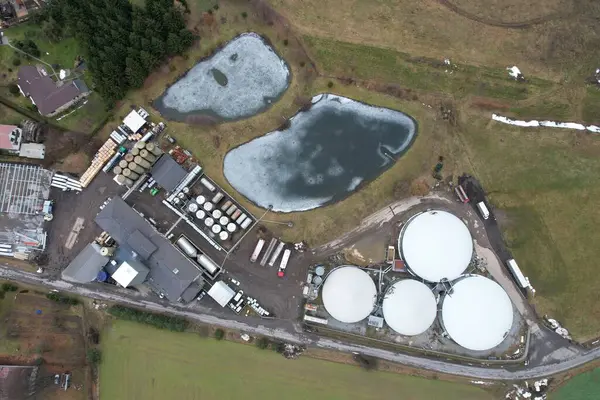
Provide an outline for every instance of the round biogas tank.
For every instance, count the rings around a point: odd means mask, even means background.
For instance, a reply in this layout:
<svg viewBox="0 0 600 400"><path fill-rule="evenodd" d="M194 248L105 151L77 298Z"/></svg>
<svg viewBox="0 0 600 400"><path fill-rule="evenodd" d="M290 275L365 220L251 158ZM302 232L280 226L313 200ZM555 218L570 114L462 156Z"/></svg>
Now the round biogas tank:
<svg viewBox="0 0 600 400"><path fill-rule="evenodd" d="M212 227L214 225L214 221L211 217L207 217L204 221L205 225L208 227Z"/></svg>
<svg viewBox="0 0 600 400"><path fill-rule="evenodd" d="M212 215L215 220L221 219L222 213L219 209L215 209L212 211Z"/></svg>
<svg viewBox="0 0 600 400"><path fill-rule="evenodd" d="M233 223L229 223L227 226L227 230L231 233L235 232L236 228L237 228L235 224Z"/></svg>
<svg viewBox="0 0 600 400"><path fill-rule="evenodd" d="M220 225L216 224L214 224L211 229L214 234L216 234L220 233L222 229Z"/></svg>
<svg viewBox="0 0 600 400"><path fill-rule="evenodd" d="M210 202L205 202L203 205L204 210L206 210L208 212L212 211L214 207L212 203Z"/></svg>
<svg viewBox="0 0 600 400"><path fill-rule="evenodd" d="M190 203L188 206L188 211L191 213L196 213L198 210L198 204L194 203Z"/></svg>
<svg viewBox="0 0 600 400"><path fill-rule="evenodd" d="M206 200L205 196L201 195L200 195L196 197L196 202L201 205L205 203L206 201Z"/></svg>
<svg viewBox="0 0 600 400"><path fill-rule="evenodd" d="M229 235L228 232L224 231L221 231L219 234L219 238L221 241L225 241L229 239Z"/></svg>
<svg viewBox="0 0 600 400"><path fill-rule="evenodd" d="M221 218L220 216L219 222L221 225L226 226L229 222L229 218L226 216L222 216Z"/></svg>

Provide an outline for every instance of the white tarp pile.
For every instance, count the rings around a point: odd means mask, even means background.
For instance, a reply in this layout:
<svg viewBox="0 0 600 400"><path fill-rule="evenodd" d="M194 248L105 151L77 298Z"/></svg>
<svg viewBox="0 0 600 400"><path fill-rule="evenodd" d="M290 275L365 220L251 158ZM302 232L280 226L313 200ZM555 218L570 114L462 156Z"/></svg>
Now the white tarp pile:
<svg viewBox="0 0 600 400"><path fill-rule="evenodd" d="M524 77L520 70L517 66L511 66L513 67L508 67L507 70L509 71L509 75L515 79L516 80L524 80Z"/></svg>
<svg viewBox="0 0 600 400"><path fill-rule="evenodd" d="M492 119L496 121L511 125L519 126L524 127L542 127L561 128L566 129L585 130L596 133L600 133L600 127L593 125L586 126L582 124L570 122L541 121L535 120L526 121L513 119L495 114L492 114Z"/></svg>

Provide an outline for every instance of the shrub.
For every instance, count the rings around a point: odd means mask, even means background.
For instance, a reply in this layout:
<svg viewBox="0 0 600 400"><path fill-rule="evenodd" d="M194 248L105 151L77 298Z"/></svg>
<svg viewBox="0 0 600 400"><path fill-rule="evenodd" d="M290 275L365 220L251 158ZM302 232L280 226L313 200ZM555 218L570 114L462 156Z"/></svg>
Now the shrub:
<svg viewBox="0 0 600 400"><path fill-rule="evenodd" d="M46 297L50 300L63 304L72 305L77 305L81 302L76 298L70 297L59 293L53 292L46 294Z"/></svg>
<svg viewBox="0 0 600 400"><path fill-rule="evenodd" d="M87 361L92 365L96 366L97 365L101 362L101 352L99 349L95 348L90 348L92 349L87 350L86 357Z"/></svg>
<svg viewBox="0 0 600 400"><path fill-rule="evenodd" d="M2 291L9 292L14 292L18 290L18 286L11 283L3 283L1 287ZM18 92L18 87L17 90Z"/></svg>
<svg viewBox="0 0 600 400"><path fill-rule="evenodd" d="M40 366L44 361L45 360L41 357L39 357L35 359L34 363L35 365Z"/></svg>
<svg viewBox="0 0 600 400"><path fill-rule="evenodd" d="M369 371L376 369L377 365L377 359L375 358L360 354L355 354L353 357L355 361L357 361L362 369Z"/></svg>
<svg viewBox="0 0 600 400"><path fill-rule="evenodd" d="M241 13L242 18L246 19L248 16L247 11L246 13L245 11Z"/></svg>
<svg viewBox="0 0 600 400"><path fill-rule="evenodd" d="M186 330L189 324L188 321L183 318L151 313L119 305L115 305L108 309L108 313L119 319L133 321L149 325L161 329L165 329L173 331L182 332Z"/></svg>
<svg viewBox="0 0 600 400"><path fill-rule="evenodd" d="M258 348L261 349L267 349L270 343L269 339L265 337L259 337L256 341L255 343Z"/></svg>
<svg viewBox="0 0 600 400"><path fill-rule="evenodd" d="M214 333L215 339L220 340L222 340L224 338L225 334L224 330L222 329L216 329Z"/></svg>
<svg viewBox="0 0 600 400"><path fill-rule="evenodd" d="M19 94L19 89L17 85L13 83L12 83L8 85L9 91L11 94L15 95L15 96Z"/></svg>
<svg viewBox="0 0 600 400"><path fill-rule="evenodd" d="M0 299L4 299L5 297L5 293L4 291L0 291Z"/></svg>
<svg viewBox="0 0 600 400"><path fill-rule="evenodd" d="M329 87L327 88L332 88L334 85L335 84L331 81L329 81L327 85Z"/></svg>
<svg viewBox="0 0 600 400"><path fill-rule="evenodd" d="M306 65L305 61L302 61L299 63L300 67L304 67Z"/></svg>
<svg viewBox="0 0 600 400"><path fill-rule="evenodd" d="M17 66L19 66L21 63L21 59L19 58L13 58L12 63L12 65Z"/></svg>
<svg viewBox="0 0 600 400"><path fill-rule="evenodd" d="M289 42L288 43L288 39L284 39L283 42L284 46L287 46Z"/></svg>
<svg viewBox="0 0 600 400"><path fill-rule="evenodd" d="M216 3L213 7L214 10L218 10L219 9L219 5L217 4Z"/></svg>

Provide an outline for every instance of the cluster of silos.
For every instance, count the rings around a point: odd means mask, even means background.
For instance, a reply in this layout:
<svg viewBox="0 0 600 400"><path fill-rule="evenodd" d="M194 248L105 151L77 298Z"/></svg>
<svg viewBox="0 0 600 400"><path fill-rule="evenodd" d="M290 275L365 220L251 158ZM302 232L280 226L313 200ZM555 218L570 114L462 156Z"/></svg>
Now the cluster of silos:
<svg viewBox="0 0 600 400"><path fill-rule="evenodd" d="M162 152L156 144L139 141L134 146L125 156L113 170L116 176L117 183L132 186L135 181L151 167L158 158Z"/></svg>

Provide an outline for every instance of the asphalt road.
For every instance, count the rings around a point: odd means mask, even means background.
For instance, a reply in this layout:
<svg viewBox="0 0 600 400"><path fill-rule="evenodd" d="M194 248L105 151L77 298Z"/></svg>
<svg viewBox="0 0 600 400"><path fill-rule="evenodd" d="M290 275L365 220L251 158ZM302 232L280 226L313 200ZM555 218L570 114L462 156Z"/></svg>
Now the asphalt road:
<svg viewBox="0 0 600 400"><path fill-rule="evenodd" d="M6 265L0 263L0 278L35 285L42 285L48 288L70 293L103 301L109 301L139 307L152 311L182 316L198 322L246 332L255 335L263 335L284 341L314 346L345 352L357 352L415 368L483 380L517 380L536 379L564 372L600 358L600 347L586 352L581 351L573 354L571 358L563 358L558 361L529 368L511 370L503 368L482 367L458 364L448 361L424 358L379 349L339 342L303 332L299 324L289 321L275 320L271 321L261 320L254 324L250 322L243 322L204 313L196 305L180 306L172 304L149 301L134 292L125 289L103 290L85 286L78 286L59 280L51 280L39 275L13 269Z"/></svg>

